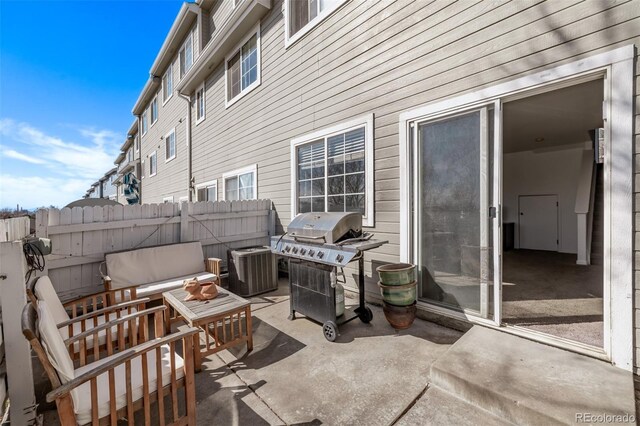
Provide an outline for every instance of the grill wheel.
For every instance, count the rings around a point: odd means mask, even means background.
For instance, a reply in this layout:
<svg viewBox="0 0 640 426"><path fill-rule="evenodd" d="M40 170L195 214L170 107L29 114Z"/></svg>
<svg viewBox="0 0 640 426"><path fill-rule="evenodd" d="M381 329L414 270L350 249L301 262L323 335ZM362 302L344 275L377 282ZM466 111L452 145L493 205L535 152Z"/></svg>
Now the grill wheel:
<svg viewBox="0 0 640 426"><path fill-rule="evenodd" d="M323 332L326 339L331 342L334 342L337 337L338 333L337 330L337 326L334 322L330 321L328 321L323 324Z"/></svg>

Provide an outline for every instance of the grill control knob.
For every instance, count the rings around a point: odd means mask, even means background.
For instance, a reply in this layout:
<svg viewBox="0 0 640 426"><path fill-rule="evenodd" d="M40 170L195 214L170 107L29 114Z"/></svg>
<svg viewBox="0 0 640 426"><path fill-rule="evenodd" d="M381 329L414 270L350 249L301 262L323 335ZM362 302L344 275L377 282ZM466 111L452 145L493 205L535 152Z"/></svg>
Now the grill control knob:
<svg viewBox="0 0 640 426"><path fill-rule="evenodd" d="M295 255L298 251L298 248L294 246L292 249L292 251Z"/></svg>
<svg viewBox="0 0 640 426"><path fill-rule="evenodd" d="M284 251L288 252L292 249L291 248L290 246L285 246Z"/></svg>
<svg viewBox="0 0 640 426"><path fill-rule="evenodd" d="M318 251L317 256L318 258L322 259L324 255L324 252L320 251Z"/></svg>
<svg viewBox="0 0 640 426"><path fill-rule="evenodd" d="M301 255L305 255L306 251L306 249L302 248L300 248L300 253Z"/></svg>
<svg viewBox="0 0 640 426"><path fill-rule="evenodd" d="M309 256L313 256L315 255L315 251L312 249L311 248L308 252Z"/></svg>
<svg viewBox="0 0 640 426"><path fill-rule="evenodd" d="M344 258L344 256L340 254L339 253L336 257L336 261L338 262L342 262Z"/></svg>

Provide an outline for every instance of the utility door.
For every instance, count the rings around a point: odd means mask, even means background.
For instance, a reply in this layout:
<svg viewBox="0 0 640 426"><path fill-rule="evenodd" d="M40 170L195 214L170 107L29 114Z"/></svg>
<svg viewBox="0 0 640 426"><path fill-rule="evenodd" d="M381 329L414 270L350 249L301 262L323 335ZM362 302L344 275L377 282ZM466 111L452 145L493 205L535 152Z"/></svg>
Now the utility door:
<svg viewBox="0 0 640 426"><path fill-rule="evenodd" d="M558 251L559 242L558 237L558 199L557 195L528 195L519 197L519 248L524 249L554 251Z"/></svg>

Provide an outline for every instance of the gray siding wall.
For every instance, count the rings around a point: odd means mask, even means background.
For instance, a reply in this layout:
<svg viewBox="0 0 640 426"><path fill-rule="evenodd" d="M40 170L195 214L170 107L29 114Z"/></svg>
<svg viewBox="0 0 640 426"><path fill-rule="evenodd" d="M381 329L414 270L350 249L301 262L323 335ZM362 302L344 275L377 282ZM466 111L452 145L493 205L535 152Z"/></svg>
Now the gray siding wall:
<svg viewBox="0 0 640 426"><path fill-rule="evenodd" d="M176 203L180 198L188 195L188 161L186 122L188 109L186 99L180 98L175 90L172 97L163 105L162 95L162 85L158 90L158 119L156 123L150 126L146 134L141 137L141 160L144 160L144 179L142 179L142 203L161 203L165 197L173 196ZM165 146L165 136L175 127L176 134L176 157L166 163ZM153 151L157 151L157 175L149 177L149 156ZM178 48L172 61L174 84L174 88L179 81L180 73L178 55ZM194 62L200 53L198 32L196 28L193 41L194 51ZM192 28L197 27L197 22Z"/></svg>
<svg viewBox="0 0 640 426"><path fill-rule="evenodd" d="M400 113L424 104L499 83L631 43L640 44L640 9L637 2L581 1L569 0L545 2L539 0L434 2L420 1L350 1L293 45L285 50L282 2L275 0L270 14L261 22L261 85L234 105L225 109L224 64L220 64L206 80L206 120L193 128L193 171L196 183L217 179L221 196L223 172L258 163L258 197L274 200L281 226L290 223L290 139L370 113L375 113L375 232L377 237L389 240L388 244L366 255L367 293L376 298L378 291L371 273L372 261L397 261L399 256L399 155L398 122ZM635 116L636 150L640 149L640 116ZM640 174L636 174L636 206L640 204ZM636 310L636 336L640 339L640 310ZM636 277L640 279L640 250L636 255ZM636 306L640 306L640 289L636 284ZM636 173L640 167L640 156L635 154ZM640 225L640 207L635 218ZM640 347L636 357L636 368L640 357ZM640 247L640 232L635 235ZM640 100L636 97L636 114Z"/></svg>

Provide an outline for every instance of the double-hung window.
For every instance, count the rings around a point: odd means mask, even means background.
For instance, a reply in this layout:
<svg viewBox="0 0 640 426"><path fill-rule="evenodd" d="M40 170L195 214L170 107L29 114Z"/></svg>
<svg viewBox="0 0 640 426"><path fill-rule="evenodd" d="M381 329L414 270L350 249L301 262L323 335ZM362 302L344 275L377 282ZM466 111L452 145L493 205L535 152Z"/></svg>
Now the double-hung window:
<svg viewBox="0 0 640 426"><path fill-rule="evenodd" d="M174 127L165 137L165 162L170 161L176 157L176 133Z"/></svg>
<svg viewBox="0 0 640 426"><path fill-rule="evenodd" d="M205 119L206 112L205 107L206 109L205 98L205 83L203 83L196 92L196 125Z"/></svg>
<svg viewBox="0 0 640 426"><path fill-rule="evenodd" d="M232 201L237 200L248 200L257 198L257 164L249 167L223 174L223 192L224 200Z"/></svg>
<svg viewBox="0 0 640 426"><path fill-rule="evenodd" d="M147 133L148 129L148 108L144 110L142 116L142 134L143 136Z"/></svg>
<svg viewBox="0 0 640 426"><path fill-rule="evenodd" d="M157 171L157 155L156 151L153 151L149 156L149 177L152 177L156 175Z"/></svg>
<svg viewBox="0 0 640 426"><path fill-rule="evenodd" d="M286 38L286 44L291 43L301 37L345 2L347 0L285 0Z"/></svg>
<svg viewBox="0 0 640 426"><path fill-rule="evenodd" d="M152 101L150 105L150 116L151 126L153 126L157 120L158 118L158 109L157 96L155 96Z"/></svg>
<svg viewBox="0 0 640 426"><path fill-rule="evenodd" d="M139 152L140 144L140 139L138 134L137 133L134 137L135 153Z"/></svg>
<svg viewBox="0 0 640 426"><path fill-rule="evenodd" d="M203 183L196 186L196 195L197 201L217 201L217 180L207 182Z"/></svg>
<svg viewBox="0 0 640 426"><path fill-rule="evenodd" d="M260 84L260 29L259 24L252 32L239 46L235 48L227 58L226 63L226 105L227 107L239 99L251 90Z"/></svg>
<svg viewBox="0 0 640 426"><path fill-rule="evenodd" d="M184 76L190 69L193 64L194 57L193 46L193 36L195 29L189 33L182 47L179 52L180 76L181 80Z"/></svg>
<svg viewBox="0 0 640 426"><path fill-rule="evenodd" d="M171 98L173 94L173 64L170 64L162 79L162 84L163 104L167 102Z"/></svg>
<svg viewBox="0 0 640 426"><path fill-rule="evenodd" d="M292 161L295 171L292 177L292 214L311 212L360 212L363 216L363 225L373 227L373 115L358 119L292 140Z"/></svg>

